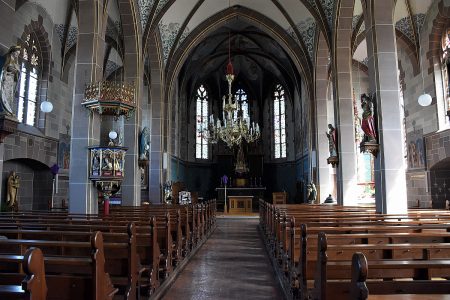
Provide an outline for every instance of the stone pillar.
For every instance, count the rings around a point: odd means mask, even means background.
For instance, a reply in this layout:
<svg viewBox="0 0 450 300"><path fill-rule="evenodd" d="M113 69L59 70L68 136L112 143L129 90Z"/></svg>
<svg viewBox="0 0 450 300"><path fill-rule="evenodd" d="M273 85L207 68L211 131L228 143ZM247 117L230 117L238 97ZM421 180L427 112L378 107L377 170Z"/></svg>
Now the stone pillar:
<svg viewBox="0 0 450 300"><path fill-rule="evenodd" d="M325 38L322 33L319 36L316 65L315 96L316 94L316 140L317 142L316 147L317 153L316 157L317 161L318 192L317 199L322 203L328 195L332 193L332 185L330 181L330 168L327 163L327 159L329 156L328 140L326 135L327 129L328 110L327 107L327 92L329 80L328 79L329 53Z"/></svg>
<svg viewBox="0 0 450 300"><path fill-rule="evenodd" d="M143 92L143 60L141 50L141 40L142 36L137 28L139 14L136 7L130 5L130 0L121 0L119 3L122 24L125 49L124 62L124 67L125 81L134 83L136 90L135 96L136 98L136 109L134 114L127 120L125 119L123 128L124 140L124 146L128 148L125 159L125 168L124 172L125 176L122 186L122 205L133 206L139 206L141 203L140 167L138 166L139 146L139 136L142 111L141 106L141 96Z"/></svg>
<svg viewBox="0 0 450 300"><path fill-rule="evenodd" d="M355 137L353 105L352 78L352 59L351 46L352 24L354 0L341 0L338 14L336 33L334 43L334 57L333 61L335 69L333 73L335 81L335 116L338 139L339 165L337 172L337 198L338 204L347 205L354 205L356 199L357 173Z"/></svg>
<svg viewBox="0 0 450 300"><path fill-rule="evenodd" d="M72 106L71 139L71 147L69 193L69 212L81 214L94 214L98 213L98 201L97 192L93 184L89 178L89 157L88 146L99 145L100 129L101 120L99 115L95 113L92 114L81 105L84 95L85 84L90 82L102 80L102 73L104 50L104 41L103 10L103 1L99 0L79 0L79 33L77 43L73 102Z"/></svg>
<svg viewBox="0 0 450 300"><path fill-rule="evenodd" d="M161 58L157 50L156 37L150 42L149 49L149 63L151 67L150 109L151 115L150 127L151 133L150 138L151 142L150 151L149 178L149 202L156 204L161 202L161 191L163 159L163 134L162 130L163 126L163 85L159 67Z"/></svg>
<svg viewBox="0 0 450 300"><path fill-rule="evenodd" d="M393 19L393 12L395 8L395 0L365 0L366 4L364 13L365 17L368 57L369 79L370 90L376 94L377 119L378 123L378 133L380 148L375 164L376 211L384 213L406 213L407 207L405 169L403 155L402 121L400 112L399 93L400 87L398 79L398 64L395 29L395 23Z"/></svg>

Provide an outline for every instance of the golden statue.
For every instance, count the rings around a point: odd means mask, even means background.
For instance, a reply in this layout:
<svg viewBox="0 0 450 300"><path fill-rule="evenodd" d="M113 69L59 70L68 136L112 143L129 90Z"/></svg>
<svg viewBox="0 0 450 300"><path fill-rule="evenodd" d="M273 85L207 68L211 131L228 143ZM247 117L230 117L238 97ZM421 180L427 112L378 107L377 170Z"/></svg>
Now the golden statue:
<svg viewBox="0 0 450 300"><path fill-rule="evenodd" d="M12 210L17 210L18 203L17 202L17 197L18 189L20 185L19 180L20 179L18 175L17 175L15 171L11 171L7 181L7 191L6 202L9 208L14 209Z"/></svg>

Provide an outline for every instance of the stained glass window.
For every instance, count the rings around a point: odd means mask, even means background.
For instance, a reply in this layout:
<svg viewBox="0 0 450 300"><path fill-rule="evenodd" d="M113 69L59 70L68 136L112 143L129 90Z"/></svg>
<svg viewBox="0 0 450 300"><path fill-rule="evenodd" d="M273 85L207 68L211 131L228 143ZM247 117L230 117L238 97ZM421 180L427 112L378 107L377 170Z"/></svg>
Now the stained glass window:
<svg viewBox="0 0 450 300"><path fill-rule="evenodd" d="M41 65L41 60L38 48L37 40L29 33L22 46L21 57L21 70L20 75L19 96L17 110L17 117L19 121L28 125L33 126L35 125L36 117L36 110L38 94L39 80L39 76Z"/></svg>
<svg viewBox="0 0 450 300"><path fill-rule="evenodd" d="M248 120L248 122L250 122L249 111L249 107L247 93L241 88L237 90L235 94L235 99L239 104L241 108L242 112L242 115L244 120ZM237 110L234 114L234 117L236 120L237 116Z"/></svg>
<svg viewBox="0 0 450 300"><path fill-rule="evenodd" d="M208 124L208 96L205 88L202 84L198 89L196 95L196 159L208 159L208 149L207 138L205 134Z"/></svg>
<svg viewBox="0 0 450 300"><path fill-rule="evenodd" d="M275 88L274 95L274 105L273 109L274 115L273 114L274 128L274 150L275 158L286 158L286 131L285 98L285 91L279 83Z"/></svg>

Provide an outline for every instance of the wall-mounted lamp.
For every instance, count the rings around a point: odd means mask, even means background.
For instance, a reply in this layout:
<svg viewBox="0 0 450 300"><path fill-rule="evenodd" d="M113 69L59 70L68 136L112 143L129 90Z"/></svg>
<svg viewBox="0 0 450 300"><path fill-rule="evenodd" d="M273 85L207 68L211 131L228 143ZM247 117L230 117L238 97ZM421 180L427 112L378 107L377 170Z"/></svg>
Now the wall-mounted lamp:
<svg viewBox="0 0 450 300"><path fill-rule="evenodd" d="M53 109L53 105L50 101L46 100L44 101L40 104L40 108L42 112L46 113L50 113Z"/></svg>

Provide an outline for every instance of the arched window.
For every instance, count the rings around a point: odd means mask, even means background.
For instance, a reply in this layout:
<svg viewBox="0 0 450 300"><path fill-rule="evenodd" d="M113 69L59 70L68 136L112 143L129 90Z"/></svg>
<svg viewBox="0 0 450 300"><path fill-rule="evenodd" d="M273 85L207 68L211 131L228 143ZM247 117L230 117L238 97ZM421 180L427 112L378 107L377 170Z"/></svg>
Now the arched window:
<svg viewBox="0 0 450 300"><path fill-rule="evenodd" d="M36 122L36 110L38 95L39 77L42 64L42 60L38 46L38 42L33 35L29 34L22 45L21 67L18 104L17 109L17 117L20 122L32 126L34 126Z"/></svg>
<svg viewBox="0 0 450 300"><path fill-rule="evenodd" d="M249 107L247 93L241 88L237 90L235 94L235 99L239 104L241 108L243 115L242 115L244 120L248 120L250 123L249 111ZM235 111L234 116L235 120L237 117L237 111Z"/></svg>
<svg viewBox="0 0 450 300"><path fill-rule="evenodd" d="M208 129L208 98L207 91L202 84L198 89L196 95L196 159L208 159L208 150L207 137L204 131Z"/></svg>
<svg viewBox="0 0 450 300"><path fill-rule="evenodd" d="M274 93L274 99L273 103L274 107L273 111L274 113L273 117L274 125L274 148L275 158L286 158L286 135L285 102L285 91L279 83L275 88Z"/></svg>

